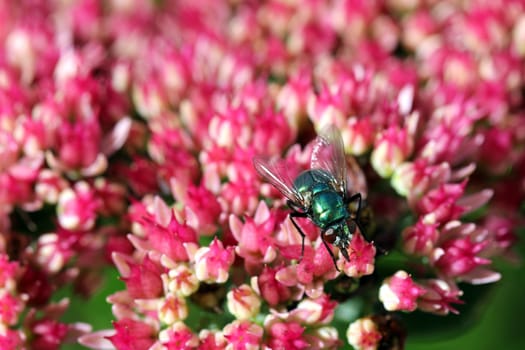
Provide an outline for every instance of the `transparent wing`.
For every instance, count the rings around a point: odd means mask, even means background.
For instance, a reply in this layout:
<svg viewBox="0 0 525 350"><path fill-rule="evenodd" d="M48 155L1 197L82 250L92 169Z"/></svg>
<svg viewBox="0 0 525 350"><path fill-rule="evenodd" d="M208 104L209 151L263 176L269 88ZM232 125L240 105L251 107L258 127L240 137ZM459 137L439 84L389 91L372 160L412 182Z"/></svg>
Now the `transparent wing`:
<svg viewBox="0 0 525 350"><path fill-rule="evenodd" d="M347 191L346 182L346 162L343 143L339 130L334 126L328 126L319 133L315 142L311 158L311 169L323 169L333 176L333 185L336 190L342 193L346 196Z"/></svg>
<svg viewBox="0 0 525 350"><path fill-rule="evenodd" d="M303 197L295 188L293 184L293 180L289 174L288 168L284 160L270 160L256 156L253 161L254 166L259 175L261 176L274 186L288 199L298 206L302 208L306 207Z"/></svg>

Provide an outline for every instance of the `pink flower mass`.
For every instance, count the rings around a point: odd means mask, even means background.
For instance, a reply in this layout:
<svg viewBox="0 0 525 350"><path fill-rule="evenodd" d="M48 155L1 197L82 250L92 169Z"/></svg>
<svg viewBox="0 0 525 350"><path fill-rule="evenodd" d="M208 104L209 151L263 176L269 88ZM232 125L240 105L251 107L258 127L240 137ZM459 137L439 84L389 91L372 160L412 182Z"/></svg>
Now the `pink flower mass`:
<svg viewBox="0 0 525 350"><path fill-rule="evenodd" d="M190 349L336 349L351 345L356 349L402 349L412 330L405 318L424 312L436 315L463 314L473 299L471 290L505 277L498 269L500 261L516 261L515 245L524 222L525 184L525 107L525 4L517 0L428 1L282 0L249 1L179 0L0 1L0 198L0 348L8 350L35 349L54 350L71 343L94 349L141 350ZM346 167L346 189L335 188L336 176L322 185L332 186L344 202L346 230L331 230L313 220L314 190L296 189L299 174L335 160L317 151L323 131L330 127L342 136L340 167ZM102 290L106 291L104 309L112 313L104 329L94 329L92 320L63 318L71 305ZM253 159L267 159L276 177L260 178ZM307 208L298 208L293 199L298 191ZM105 270L118 275L114 283L103 278Z"/></svg>

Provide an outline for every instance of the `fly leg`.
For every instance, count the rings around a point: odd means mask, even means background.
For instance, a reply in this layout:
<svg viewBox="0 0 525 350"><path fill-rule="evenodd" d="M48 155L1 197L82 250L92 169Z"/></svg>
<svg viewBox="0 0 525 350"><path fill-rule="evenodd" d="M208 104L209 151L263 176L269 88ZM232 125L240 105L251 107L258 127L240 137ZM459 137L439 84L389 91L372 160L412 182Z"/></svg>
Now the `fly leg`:
<svg viewBox="0 0 525 350"><path fill-rule="evenodd" d="M362 235L366 235L365 234L364 230L360 222L360 218L362 202L362 198L361 193L356 193L350 197L346 200L346 204L348 204L352 202L357 200L357 209L355 214L355 218L354 220Z"/></svg>
<svg viewBox="0 0 525 350"><path fill-rule="evenodd" d="M337 271L340 271L337 265L337 262L335 257L332 251L328 245L325 238L326 232L326 230L322 230L321 235L322 241L325 247L329 253L333 261L335 267Z"/></svg>
<svg viewBox="0 0 525 350"><path fill-rule="evenodd" d="M305 236L305 235L303 231L294 219L295 218L306 218L308 214L304 213L298 212L293 211L295 212L290 213L290 219L293 224L301 236L302 238L301 258L302 261L302 259L304 254Z"/></svg>

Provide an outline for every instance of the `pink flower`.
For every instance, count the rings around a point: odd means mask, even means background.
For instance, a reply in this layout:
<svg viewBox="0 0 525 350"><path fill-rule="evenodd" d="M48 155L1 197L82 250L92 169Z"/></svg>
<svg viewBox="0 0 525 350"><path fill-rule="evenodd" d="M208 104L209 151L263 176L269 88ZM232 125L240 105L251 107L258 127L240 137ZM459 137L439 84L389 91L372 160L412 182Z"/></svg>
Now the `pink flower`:
<svg viewBox="0 0 525 350"><path fill-rule="evenodd" d="M226 348L227 344L221 332L216 332L205 329L199 332L199 339L200 341L198 349L201 350L222 350Z"/></svg>
<svg viewBox="0 0 525 350"><path fill-rule="evenodd" d="M452 282L439 279L433 279L431 280L421 281L421 285L427 290L418 300L418 309L440 315L445 315L451 312L455 314L460 313L451 304L464 304L459 298L464 293Z"/></svg>
<svg viewBox="0 0 525 350"><path fill-rule="evenodd" d="M223 334L226 339L233 349L240 349L252 350L259 349L262 340L263 332L263 328L256 324L248 321L241 321L237 320L225 326L223 330Z"/></svg>
<svg viewBox="0 0 525 350"><path fill-rule="evenodd" d="M196 232L190 227L185 224L181 224L175 217L172 211L168 216L168 219L164 220L153 218L150 215L139 218L138 222L142 225L145 231L148 244L156 251L166 255L174 261L188 261L188 255L185 247L184 246L185 243L196 243L197 239Z"/></svg>
<svg viewBox="0 0 525 350"><path fill-rule="evenodd" d="M198 280L210 283L225 283L229 276L229 270L234 261L235 257L234 247L224 247L222 242L215 237L209 247L202 247L194 252L189 252L190 258L195 264L195 272Z"/></svg>
<svg viewBox="0 0 525 350"><path fill-rule="evenodd" d="M25 305L22 298L11 295L8 291L0 290L0 321L4 325L13 326L18 322Z"/></svg>
<svg viewBox="0 0 525 350"><path fill-rule="evenodd" d="M172 190L179 201L184 204L184 210L188 226L192 227L197 232L201 235L211 235L217 231L219 217L221 213L221 207L215 195L203 186L196 187L194 186L189 186L184 191ZM171 183L172 188L176 187L180 187L178 181L173 179ZM176 193L182 193L180 197Z"/></svg>
<svg viewBox="0 0 525 350"><path fill-rule="evenodd" d="M354 278L358 278L363 276L372 274L374 270L374 258L376 253L376 249L373 243L367 242L359 232L356 232L353 236L348 249L349 261L344 260L342 269L346 275Z"/></svg>
<svg viewBox="0 0 525 350"><path fill-rule="evenodd" d="M58 202L59 197L60 193L68 187L68 183L60 174L55 171L48 169L44 169L39 172L37 181L35 187L35 191L38 197L46 203L55 204Z"/></svg>
<svg viewBox="0 0 525 350"><path fill-rule="evenodd" d="M478 266L483 265L490 264L490 260L477 256L488 245L487 241L476 243L472 241L470 237L465 237L463 238L452 239L445 242L434 252L435 256L435 260L434 264L439 271L446 276L457 277L469 273Z"/></svg>
<svg viewBox="0 0 525 350"><path fill-rule="evenodd" d="M270 348L275 349L305 349L310 345L305 341L303 333L305 329L297 323L293 322L289 323L281 322L275 322L265 326L268 330L269 337L267 344Z"/></svg>
<svg viewBox="0 0 525 350"><path fill-rule="evenodd" d="M147 349L155 342L156 332L149 324L143 322L125 318L113 323L116 333L113 335L107 337L117 349L130 350L141 348Z"/></svg>
<svg viewBox="0 0 525 350"><path fill-rule="evenodd" d="M346 126L341 133L345 146L345 150L351 154L358 156L363 154L371 148L375 137L375 132L371 120L367 118L349 118Z"/></svg>
<svg viewBox="0 0 525 350"><path fill-rule="evenodd" d="M282 220L282 213L275 211L270 211L265 202L260 202L255 213L254 218L247 218L243 224L235 215L230 215L230 227L233 235L238 242L236 249L236 253L245 259L245 266L250 271L256 271L262 269L261 263L268 263L272 261L276 258L277 252L274 238L276 227Z"/></svg>
<svg viewBox="0 0 525 350"><path fill-rule="evenodd" d="M57 131L57 155L50 153L45 154L48 162L54 168L60 171L79 171L87 176L98 175L107 169L107 160L100 150L101 134L99 123L94 120L88 120L86 121L77 121L73 123L66 122L59 127Z"/></svg>
<svg viewBox="0 0 525 350"><path fill-rule="evenodd" d="M412 137L407 129L401 129L397 127L390 127L378 135L371 156L371 164L378 174L383 177L390 177L398 166L402 164L412 151Z"/></svg>
<svg viewBox="0 0 525 350"><path fill-rule="evenodd" d="M333 319L335 309L337 305L336 301L330 299L328 295L324 294L319 297L314 299L304 299L299 303L295 309L290 312L290 318L305 325L328 325Z"/></svg>
<svg viewBox="0 0 525 350"><path fill-rule="evenodd" d="M350 324L346 334L347 339L349 344L350 344L357 350L373 350L377 349L382 338L382 335L378 328L377 324L370 318L366 317L367 318L361 318L355 321Z"/></svg>
<svg viewBox="0 0 525 350"><path fill-rule="evenodd" d="M464 208L463 208L457 204L458 199L463 195L466 184L466 181L459 184L442 184L437 188L430 191L417 203L418 212L422 214L431 214L433 217L433 221L440 223L450 221L459 218L460 215L464 213Z"/></svg>
<svg viewBox="0 0 525 350"><path fill-rule="evenodd" d="M121 273L121 278L126 284L127 289L131 297L135 299L149 299L158 297L163 295L163 289L161 275L164 271L161 267L147 256L140 262L126 261L118 255L114 255L115 263Z"/></svg>
<svg viewBox="0 0 525 350"><path fill-rule="evenodd" d="M409 203L419 200L428 190L435 187L439 184L448 180L450 176L450 166L446 163L442 163L438 165L431 165L424 158L420 158L413 162L405 162L396 168L391 179L392 186L398 194L408 197Z"/></svg>
<svg viewBox="0 0 525 350"><path fill-rule="evenodd" d="M5 254L0 254L0 289L9 291L13 291L15 287L17 275L19 271L20 267L19 268L19 263L15 261L11 262L9 261L9 257Z"/></svg>
<svg viewBox="0 0 525 350"><path fill-rule="evenodd" d="M80 238L73 233L63 231L57 234L51 233L39 236L37 250L35 254L35 260L43 270L50 274L54 274L60 271L74 254L75 252L75 246L78 242Z"/></svg>
<svg viewBox="0 0 525 350"><path fill-rule="evenodd" d="M290 288L281 283L276 279L276 274L279 268L273 268L268 266L264 266L263 270L256 280L258 290L262 297L269 305L273 307L281 303L283 303L289 300L291 296Z"/></svg>
<svg viewBox="0 0 525 350"><path fill-rule="evenodd" d="M34 324L32 324L32 330L33 336L30 343L32 348L39 349L44 349L49 350L58 349L61 344L63 343L68 332L68 325L62 323L55 320L47 319L43 319L38 321Z"/></svg>
<svg viewBox="0 0 525 350"><path fill-rule="evenodd" d="M0 327L0 348L5 349L18 349L22 347L24 342L24 336L22 330L13 330L8 328Z"/></svg>
<svg viewBox="0 0 525 350"><path fill-rule="evenodd" d="M335 268L332 258L324 246L318 241L318 245L316 249L309 246L304 246L304 253L299 263L281 268L276 275L276 279L287 287L297 286L301 287L310 298L318 298L323 292L323 287L325 282L335 278L338 273ZM280 252L286 259L295 259L299 260L301 253L301 246L282 247Z"/></svg>
<svg viewBox="0 0 525 350"><path fill-rule="evenodd" d="M439 234L437 228L438 224L434 223L426 223L421 217L414 226L407 227L402 233L404 251L413 255L424 256L430 254L438 240Z"/></svg>
<svg viewBox="0 0 525 350"><path fill-rule="evenodd" d="M99 200L95 195L94 190L85 182L77 182L73 188L67 188L60 193L57 206L57 213L60 225L69 230L73 230L84 231L92 229L94 226L97 215L97 211L99 207Z"/></svg>
<svg viewBox="0 0 525 350"><path fill-rule="evenodd" d="M410 276L404 271L399 271L391 277L385 280L379 290L379 298L387 311L394 311L398 310L403 311L414 311L417 307L417 299L427 291L424 288L414 282Z"/></svg>
<svg viewBox="0 0 525 350"><path fill-rule="evenodd" d="M237 215L241 215L247 212L251 213L255 211L259 202L258 196L259 190L255 182L251 180L249 181L242 179L229 182L223 185L221 192L221 204L226 211Z"/></svg>

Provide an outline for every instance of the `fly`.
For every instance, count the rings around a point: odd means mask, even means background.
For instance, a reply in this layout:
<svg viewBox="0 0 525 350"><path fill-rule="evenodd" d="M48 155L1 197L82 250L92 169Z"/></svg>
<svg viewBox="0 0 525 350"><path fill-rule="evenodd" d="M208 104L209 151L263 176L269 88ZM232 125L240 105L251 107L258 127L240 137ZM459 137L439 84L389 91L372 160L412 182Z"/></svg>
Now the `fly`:
<svg viewBox="0 0 525 350"><path fill-rule="evenodd" d="M347 261L349 261L348 247L357 227L363 233L359 220L361 208L362 196L360 192L349 195L347 187L347 168L342 139L338 129L332 125L320 132L315 141L310 163L310 169L304 171L293 179L288 175L286 165L283 160L268 160L258 157L254 158L254 166L257 172L280 191L287 199L287 204L291 208L290 219L302 238L301 258L304 253L305 235L295 219L300 218L309 218L321 231L322 242L330 254L336 268L338 270L336 259L328 243L335 245ZM351 203L355 204L355 212L348 209Z"/></svg>

